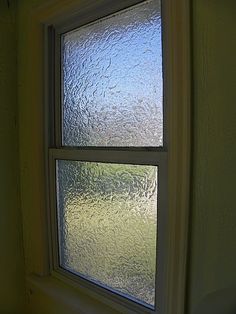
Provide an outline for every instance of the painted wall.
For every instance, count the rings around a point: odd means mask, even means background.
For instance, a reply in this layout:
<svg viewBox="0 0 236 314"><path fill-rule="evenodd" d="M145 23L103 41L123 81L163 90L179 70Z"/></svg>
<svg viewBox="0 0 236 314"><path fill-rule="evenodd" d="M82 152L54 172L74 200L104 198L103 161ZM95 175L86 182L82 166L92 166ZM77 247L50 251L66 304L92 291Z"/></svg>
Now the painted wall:
<svg viewBox="0 0 236 314"><path fill-rule="evenodd" d="M197 313L201 314L210 313L219 314L236 313L236 194L235 190L236 170L236 79L236 2L232 0L193 0L193 78L194 82L193 99L193 126L194 130L193 149L193 174L191 220L190 271L189 294L189 314Z"/></svg>
<svg viewBox="0 0 236 314"><path fill-rule="evenodd" d="M18 142L17 107L17 84L16 49L17 45L16 36L16 1L10 1L10 7L7 6L7 1L0 1L0 142L1 148L0 161L0 198L1 202L0 211L0 305L0 314L16 314L23 313L23 308L25 300L24 273L24 266L21 223L19 188L19 165Z"/></svg>

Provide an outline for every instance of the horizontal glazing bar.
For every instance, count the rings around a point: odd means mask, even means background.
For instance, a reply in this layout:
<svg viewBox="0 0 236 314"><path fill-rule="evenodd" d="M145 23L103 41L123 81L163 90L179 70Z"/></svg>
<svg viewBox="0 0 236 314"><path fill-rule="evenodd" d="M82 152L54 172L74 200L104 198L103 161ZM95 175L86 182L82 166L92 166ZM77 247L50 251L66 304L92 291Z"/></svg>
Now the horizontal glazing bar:
<svg viewBox="0 0 236 314"><path fill-rule="evenodd" d="M125 146L119 146L121 147L113 146L90 146L60 146L57 148L65 150L88 150L86 151L93 150L98 150L105 151L103 150L110 151L133 151L138 152L136 151L145 152L151 151L156 152L166 152L166 149L163 147L137 147L129 146L131 147Z"/></svg>
<svg viewBox="0 0 236 314"><path fill-rule="evenodd" d="M49 149L49 154L52 159L67 160L93 161L95 162L114 163L134 164L147 165L160 165L166 163L167 159L167 153L162 151L127 151L109 150L111 151L105 150L86 150L82 149L78 150L60 149Z"/></svg>

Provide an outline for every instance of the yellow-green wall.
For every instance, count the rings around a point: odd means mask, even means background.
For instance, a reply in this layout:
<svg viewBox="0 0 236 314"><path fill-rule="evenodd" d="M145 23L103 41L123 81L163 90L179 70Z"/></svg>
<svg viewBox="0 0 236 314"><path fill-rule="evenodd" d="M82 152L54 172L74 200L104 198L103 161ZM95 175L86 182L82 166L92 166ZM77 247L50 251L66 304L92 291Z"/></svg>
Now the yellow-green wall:
<svg viewBox="0 0 236 314"><path fill-rule="evenodd" d="M192 181L191 230L189 282L188 300L190 313L208 314L227 313L232 302L235 310L231 313L236 313L236 190L236 106L236 0L192 0L193 28L193 130L194 135L193 142L193 174Z"/></svg>
<svg viewBox="0 0 236 314"><path fill-rule="evenodd" d="M1 147L0 160L0 225L0 314L18 314L22 312L25 300L23 247L22 240L22 232L19 195L19 165L18 142L17 95L17 54L16 50L17 46L16 19L16 5L15 1L10 1L10 7L7 6L7 1L0 1L0 143Z"/></svg>

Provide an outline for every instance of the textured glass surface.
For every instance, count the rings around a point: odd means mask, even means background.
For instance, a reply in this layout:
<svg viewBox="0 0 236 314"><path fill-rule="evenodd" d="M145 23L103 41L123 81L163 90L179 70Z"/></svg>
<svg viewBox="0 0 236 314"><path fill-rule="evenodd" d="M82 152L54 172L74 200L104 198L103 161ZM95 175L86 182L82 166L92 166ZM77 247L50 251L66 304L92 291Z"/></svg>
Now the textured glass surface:
<svg viewBox="0 0 236 314"><path fill-rule="evenodd" d="M60 262L61 267L83 276L88 279L126 296L153 306L155 293L156 245L157 213L157 166L128 165L58 160L57 165L57 193L59 234Z"/></svg>
<svg viewBox="0 0 236 314"><path fill-rule="evenodd" d="M63 117L62 121L63 135L63 145L70 146L163 146L163 122L162 59L160 0L155 0L144 3L69 32L62 36L62 51L63 102Z"/></svg>

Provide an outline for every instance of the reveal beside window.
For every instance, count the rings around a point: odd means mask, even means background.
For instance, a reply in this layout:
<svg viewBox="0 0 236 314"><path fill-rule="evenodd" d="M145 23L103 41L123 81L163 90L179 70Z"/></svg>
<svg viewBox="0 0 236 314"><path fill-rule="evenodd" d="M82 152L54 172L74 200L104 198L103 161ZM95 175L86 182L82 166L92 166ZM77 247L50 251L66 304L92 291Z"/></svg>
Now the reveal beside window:
<svg viewBox="0 0 236 314"><path fill-rule="evenodd" d="M164 120L162 62L161 12L159 0L152 0L141 3L96 20L66 31L58 32L60 44L56 44L56 67L60 69L60 84L56 85L57 93L55 107L55 138L54 147L50 151L52 161L51 168L54 193L53 214L55 224L54 243L54 268L62 269L75 278L85 280L106 290L153 310L158 306L158 296L157 287L159 275L158 271L159 233L157 226L161 224L159 213L165 211L167 171L166 123Z"/></svg>

